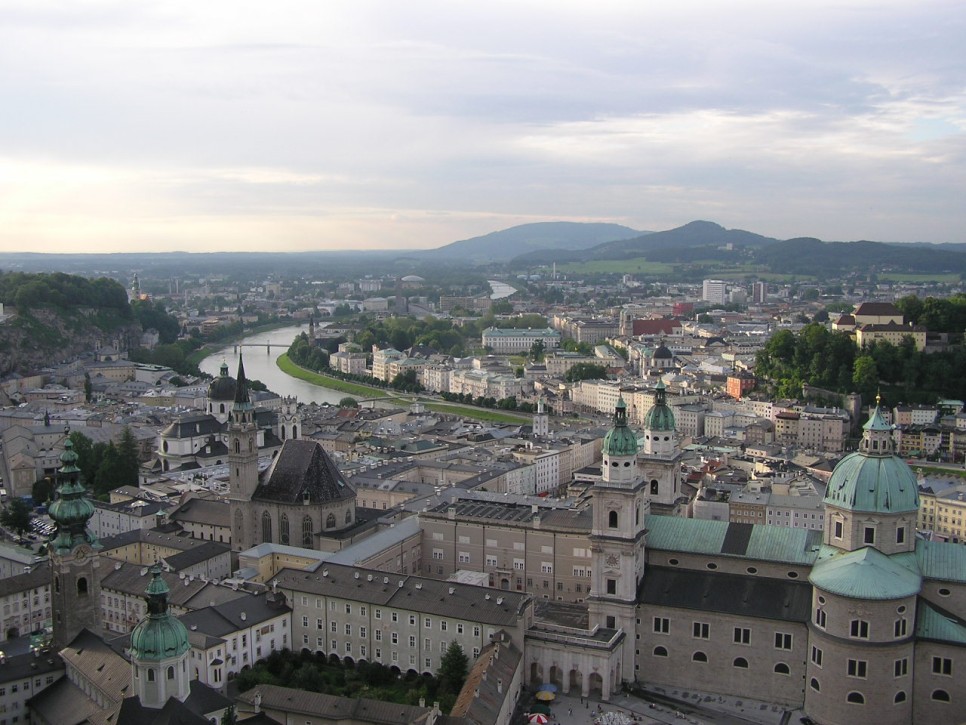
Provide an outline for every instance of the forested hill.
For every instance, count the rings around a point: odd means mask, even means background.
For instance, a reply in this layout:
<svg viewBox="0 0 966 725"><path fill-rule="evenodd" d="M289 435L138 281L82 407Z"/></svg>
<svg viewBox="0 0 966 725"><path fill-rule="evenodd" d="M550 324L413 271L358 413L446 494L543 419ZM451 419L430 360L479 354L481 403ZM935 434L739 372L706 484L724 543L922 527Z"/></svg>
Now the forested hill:
<svg viewBox="0 0 966 725"><path fill-rule="evenodd" d="M0 326L0 376L15 372L24 373L33 372L56 361L73 358L81 353L116 340L135 344L143 329L127 300L126 292L120 284L108 278L90 279L61 273L47 274L32 274L16 272L0 274L0 299L9 318Z"/></svg>

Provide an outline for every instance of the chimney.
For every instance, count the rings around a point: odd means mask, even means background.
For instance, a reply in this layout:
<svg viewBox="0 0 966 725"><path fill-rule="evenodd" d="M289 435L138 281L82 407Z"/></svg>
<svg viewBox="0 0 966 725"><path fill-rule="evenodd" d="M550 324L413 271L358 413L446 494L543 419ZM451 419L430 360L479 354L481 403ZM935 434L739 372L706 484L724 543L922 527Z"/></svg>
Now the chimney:
<svg viewBox="0 0 966 725"><path fill-rule="evenodd" d="M424 697L420 697L419 700L419 706L420 708L424 708L425 706L425 699Z"/></svg>
<svg viewBox="0 0 966 725"><path fill-rule="evenodd" d="M497 688L498 694L503 694L503 683L502 679L498 679L497 684Z"/></svg>
<svg viewBox="0 0 966 725"><path fill-rule="evenodd" d="M247 616L246 612L241 612L240 614L240 618L242 621L246 621L247 620Z"/></svg>

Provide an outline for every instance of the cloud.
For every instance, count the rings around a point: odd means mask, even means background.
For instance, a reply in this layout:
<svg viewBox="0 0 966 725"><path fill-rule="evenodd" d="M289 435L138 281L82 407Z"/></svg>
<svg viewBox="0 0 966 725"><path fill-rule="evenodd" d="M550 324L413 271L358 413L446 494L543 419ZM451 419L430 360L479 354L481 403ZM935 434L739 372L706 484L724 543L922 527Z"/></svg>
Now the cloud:
<svg viewBox="0 0 966 725"><path fill-rule="evenodd" d="M0 249L34 248L36 243L111 248L230 248L234 244L291 248L333 245L434 246L518 222L554 218L616 221L657 230L701 217L777 236L965 241L961 196L966 174L965 9L960 2L700 2L675 3L530 1L459 4L415 0L409 3L226 2L143 4L107 1L75 5L35 1L0 6L0 98Z"/></svg>

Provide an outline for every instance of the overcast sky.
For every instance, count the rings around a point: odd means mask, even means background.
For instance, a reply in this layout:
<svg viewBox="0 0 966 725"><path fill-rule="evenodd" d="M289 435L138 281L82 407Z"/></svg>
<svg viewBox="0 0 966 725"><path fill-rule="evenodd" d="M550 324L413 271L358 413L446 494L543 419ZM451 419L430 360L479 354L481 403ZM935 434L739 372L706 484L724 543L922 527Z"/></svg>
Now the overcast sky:
<svg viewBox="0 0 966 725"><path fill-rule="evenodd" d="M966 5L963 0L725 1L650 0L566 2L422 0L198 1L183 2L0 0L0 251L278 250L432 247L533 220L608 221L648 230L668 229L699 218L780 238L813 236L828 240L966 241Z"/></svg>

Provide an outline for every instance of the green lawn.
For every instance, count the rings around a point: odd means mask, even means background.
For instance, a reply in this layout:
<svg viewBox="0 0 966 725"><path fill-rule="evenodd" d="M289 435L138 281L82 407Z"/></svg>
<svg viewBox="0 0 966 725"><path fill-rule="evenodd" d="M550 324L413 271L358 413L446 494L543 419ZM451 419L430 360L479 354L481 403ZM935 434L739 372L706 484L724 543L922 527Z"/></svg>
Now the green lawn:
<svg viewBox="0 0 966 725"><path fill-rule="evenodd" d="M412 396L407 395L391 390L349 382L301 368L290 360L286 353L277 359L277 365L284 373L318 386L343 392L361 399L381 397L391 397L393 402L407 407L412 401ZM524 413L514 414L506 411L455 404L434 402L434 399L421 398L428 409L438 412L470 418L486 422L516 424L529 422L530 417Z"/></svg>
<svg viewBox="0 0 966 725"><path fill-rule="evenodd" d="M567 273L580 274L620 274L624 273L633 274L669 274L675 271L675 266L670 264L658 262L651 262L642 257L623 260L603 260L567 263L562 265L558 265L558 271Z"/></svg>

